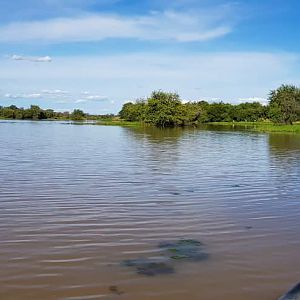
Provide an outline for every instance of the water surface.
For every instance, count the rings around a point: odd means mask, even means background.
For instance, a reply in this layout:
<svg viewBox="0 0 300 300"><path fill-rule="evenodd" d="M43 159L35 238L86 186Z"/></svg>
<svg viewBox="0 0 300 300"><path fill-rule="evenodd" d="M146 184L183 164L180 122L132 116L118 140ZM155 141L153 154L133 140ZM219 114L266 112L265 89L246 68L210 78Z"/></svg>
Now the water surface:
<svg viewBox="0 0 300 300"><path fill-rule="evenodd" d="M96 126L81 126L55 122L25 122L1 121L0 129L0 299L10 300L91 299L164 300L218 300L273 300L300 279L300 135L268 134L222 130L177 129L131 128ZM158 244L164 241L175 241L186 238L202 241L210 258L199 262L176 262L175 273L149 277L136 273L134 269L122 265L123 260L150 258L160 256Z"/></svg>

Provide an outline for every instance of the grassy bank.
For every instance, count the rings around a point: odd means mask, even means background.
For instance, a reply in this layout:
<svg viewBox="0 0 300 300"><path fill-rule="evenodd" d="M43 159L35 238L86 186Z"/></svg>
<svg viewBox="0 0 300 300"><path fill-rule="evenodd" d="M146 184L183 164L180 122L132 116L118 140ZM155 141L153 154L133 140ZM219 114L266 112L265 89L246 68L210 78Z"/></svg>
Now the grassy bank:
<svg viewBox="0 0 300 300"><path fill-rule="evenodd" d="M300 133L300 123L296 123L292 125L284 125L276 124L269 122L213 122L209 123L205 123L202 125L224 126L235 128L239 128L253 131L266 132L285 132ZM136 122L126 121L121 119L117 119L105 120L100 120L96 122L96 125L119 126L141 127L142 126L152 126L141 122Z"/></svg>
<svg viewBox="0 0 300 300"><path fill-rule="evenodd" d="M144 126L144 123L139 122L135 122L127 121L119 119L113 119L109 120L97 120L96 125L111 126L126 126L131 127Z"/></svg>
<svg viewBox="0 0 300 300"><path fill-rule="evenodd" d="M214 123L209 123L209 125L221 126L240 127L251 130L263 132L285 132L300 133L300 123L296 123L292 125L288 125L276 124L269 122L212 122Z"/></svg>
<svg viewBox="0 0 300 300"><path fill-rule="evenodd" d="M292 125L286 125L276 124L269 122L211 122L207 123L199 124L199 126L204 125L227 127L252 131L265 132L300 133L300 122L297 122ZM84 124L108 126L114 126L135 127L140 127L149 126L147 127L156 126L141 122L135 122L123 120L119 118L114 118L112 119L104 119L90 120L86 119L81 121L73 121L78 124ZM45 121L71 121L73 120L67 119L48 119ZM12 120L14 119L0 118L0 120ZM185 127L195 127L194 123L193 125ZM93 121L93 123L89 123L86 121ZM41 120L35 120L38 121L43 121ZM32 121L31 119L27 121Z"/></svg>

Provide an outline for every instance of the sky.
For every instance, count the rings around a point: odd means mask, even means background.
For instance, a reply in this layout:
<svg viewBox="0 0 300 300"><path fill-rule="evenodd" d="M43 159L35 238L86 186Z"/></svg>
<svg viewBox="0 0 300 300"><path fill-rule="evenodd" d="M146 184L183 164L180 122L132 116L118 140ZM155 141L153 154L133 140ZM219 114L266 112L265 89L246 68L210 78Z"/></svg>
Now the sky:
<svg viewBox="0 0 300 300"><path fill-rule="evenodd" d="M178 93L183 101L221 101L233 103L258 101L266 104L269 92L282 84L300 84L300 19L298 15L300 4L299 0L242 0L238 1L216 0L40 0L0 0L0 105L5 106L14 104L20 107L27 107L34 103L43 108L50 108L60 111L69 111L78 108L90 113L104 114L117 113L125 102L148 97L154 89Z"/></svg>

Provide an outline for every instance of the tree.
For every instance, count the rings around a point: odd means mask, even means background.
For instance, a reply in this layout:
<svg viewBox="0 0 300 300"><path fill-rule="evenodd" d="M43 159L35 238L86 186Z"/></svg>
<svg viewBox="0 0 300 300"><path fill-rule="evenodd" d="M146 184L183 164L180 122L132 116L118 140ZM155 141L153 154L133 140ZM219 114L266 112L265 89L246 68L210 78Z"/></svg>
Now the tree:
<svg viewBox="0 0 300 300"><path fill-rule="evenodd" d="M74 110L71 115L71 119L75 121L80 121L84 119L85 118L85 114L82 110L78 109L74 109Z"/></svg>
<svg viewBox="0 0 300 300"><path fill-rule="evenodd" d="M277 123L291 124L296 121L300 119L300 89L292 85L283 85L276 90L271 90L269 97L269 116L271 120Z"/></svg>
<svg viewBox="0 0 300 300"><path fill-rule="evenodd" d="M124 104L121 111L119 113L120 118L121 118L127 121L143 121L145 120L146 110L146 105L145 101L139 100L135 103L129 102Z"/></svg>
<svg viewBox="0 0 300 300"><path fill-rule="evenodd" d="M40 107L36 105L31 105L29 109L28 110L29 116L30 114L30 119L37 120L41 119L43 118L42 111Z"/></svg>
<svg viewBox="0 0 300 300"><path fill-rule="evenodd" d="M165 127L179 125L183 125L185 117L184 112L183 105L180 100L178 93L168 93L161 91L154 91L150 97L147 102L147 112L146 121L150 123L154 124L159 127Z"/></svg>
<svg viewBox="0 0 300 300"><path fill-rule="evenodd" d="M232 121L231 113L230 112L232 108L232 105L230 104L226 104L222 102L218 102L220 103L213 103L208 106L207 111L207 118L208 122L225 122Z"/></svg>
<svg viewBox="0 0 300 300"><path fill-rule="evenodd" d="M265 119L265 111L266 109L261 103L257 102L249 103L245 102L247 103L242 103L238 105L232 106L231 112L231 116L232 120L237 121L253 122Z"/></svg>
<svg viewBox="0 0 300 300"><path fill-rule="evenodd" d="M15 117L15 110L12 109L8 107L3 107L5 108L2 108L1 112L1 116L4 118L9 119L14 119Z"/></svg>
<svg viewBox="0 0 300 300"><path fill-rule="evenodd" d="M47 119L51 119L55 117L55 113L54 110L50 109L48 109L44 111L45 118Z"/></svg>

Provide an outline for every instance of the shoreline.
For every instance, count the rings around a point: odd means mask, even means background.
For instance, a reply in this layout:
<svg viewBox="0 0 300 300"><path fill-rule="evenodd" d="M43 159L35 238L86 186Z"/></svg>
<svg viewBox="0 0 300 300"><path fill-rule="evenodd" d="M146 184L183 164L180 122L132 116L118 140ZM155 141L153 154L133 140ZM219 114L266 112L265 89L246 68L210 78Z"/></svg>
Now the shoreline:
<svg viewBox="0 0 300 300"><path fill-rule="evenodd" d="M224 127L224 128L229 127L238 129L239 128L246 130L258 132L275 133L300 133L300 122L296 122L295 124L291 125L280 124L276 124L269 122L261 122L210 122L206 123L194 124L182 126L188 128L192 127L199 128L207 126ZM110 120L96 120L94 119L90 120L88 119L80 121L81 120L59 119L43 119L39 120L25 119L10 119L0 118L0 120L7 121L29 121L42 122L46 121L71 122L78 125L87 125L110 126L135 127L155 127L155 125L143 122L128 121L120 119Z"/></svg>

